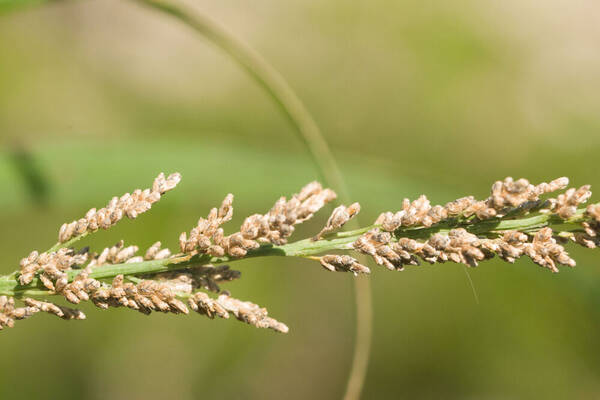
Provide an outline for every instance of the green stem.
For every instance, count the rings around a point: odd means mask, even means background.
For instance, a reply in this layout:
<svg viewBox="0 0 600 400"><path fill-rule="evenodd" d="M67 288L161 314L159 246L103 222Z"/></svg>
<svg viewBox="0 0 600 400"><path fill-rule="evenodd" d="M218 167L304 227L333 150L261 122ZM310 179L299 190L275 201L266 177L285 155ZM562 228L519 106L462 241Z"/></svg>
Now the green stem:
<svg viewBox="0 0 600 400"><path fill-rule="evenodd" d="M90 232L86 231L86 232L67 241L62 243L58 242L53 246L49 249L47 251L48 253L53 252L55 252L62 248L65 248L72 247L73 244L84 238L90 234Z"/></svg>
<svg viewBox="0 0 600 400"><path fill-rule="evenodd" d="M238 260L229 256L222 257L196 256L192 257L183 255L160 260L154 260L132 263L115 264L98 267L89 274L89 278L100 279L112 278L118 275L134 275L151 274L183 269L193 266L211 264L215 265L233 262ZM266 257L270 256L301 257L323 253L327 251L349 249L351 244L360 234L354 236L326 239L315 241L308 239L280 246L270 245L262 245L258 249L250 251L244 258ZM0 294L7 295L13 295L18 292L22 292L42 287L40 282L36 277L30 284L23 286L16 280L9 275L0 277ZM81 271L79 270L68 270L67 275L70 283Z"/></svg>

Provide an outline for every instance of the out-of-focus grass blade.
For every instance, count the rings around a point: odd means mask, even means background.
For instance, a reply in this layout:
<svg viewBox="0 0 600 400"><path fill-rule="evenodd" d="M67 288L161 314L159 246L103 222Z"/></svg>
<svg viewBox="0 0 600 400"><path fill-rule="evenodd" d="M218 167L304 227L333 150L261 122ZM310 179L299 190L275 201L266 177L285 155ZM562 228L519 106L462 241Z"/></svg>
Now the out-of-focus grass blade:
<svg viewBox="0 0 600 400"><path fill-rule="evenodd" d="M316 178L317 174L308 156L296 153L201 139L195 140L184 139L176 140L154 139L150 142L131 139L116 139L112 141L98 142L92 140L40 142L30 150L37 162L45 168L43 173L53 184L50 200L52 204L68 207L74 205L99 206L112 196L149 184L159 172L181 171L184 179L180 187L171 195L186 203L195 202L200 198L216 202L228 192L236 193L246 205L263 207L280 196L294 193L303 185ZM435 201L449 201L456 195L435 185L412 182L405 178L398 179L393 172L367 158L357 155L343 155L341 165L356 196L353 200L363 202L371 211L381 211L385 208L399 208L403 197L412 197L425 192ZM9 150L0 151L0 187L5 188L0 199L0 207L13 208L23 206L23 198L28 194L21 192L20 174L16 174Z"/></svg>
<svg viewBox="0 0 600 400"><path fill-rule="evenodd" d="M35 158L31 151L27 147L20 144L17 144L10 148L8 155L9 162L11 162L16 173L21 179L22 185L28 193L29 197L33 203L39 206L47 206L49 198L50 184L43 168Z"/></svg>

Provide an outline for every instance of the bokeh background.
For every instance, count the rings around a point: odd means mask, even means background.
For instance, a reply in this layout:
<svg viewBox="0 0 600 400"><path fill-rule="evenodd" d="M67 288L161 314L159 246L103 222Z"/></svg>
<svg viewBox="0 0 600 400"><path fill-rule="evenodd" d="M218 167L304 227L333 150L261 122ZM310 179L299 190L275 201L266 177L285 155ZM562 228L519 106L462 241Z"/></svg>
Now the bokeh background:
<svg viewBox="0 0 600 400"><path fill-rule="evenodd" d="M533 0L433 2L411 1L251 1L187 1L189 6L212 17L258 50L282 72L310 109L328 140L355 199L363 204L362 221L372 221L379 212L398 208L402 198L426 193L435 204L469 194L485 198L493 181L507 176L526 177L535 182L569 175L574 185L600 185L597 159L600 148L600 3L593 1ZM318 175L304 148L271 100L229 57L185 27L132 1L69 1L0 11L0 269L8 274L31 249L43 250L54 243L59 225L82 215L88 208L102 206L113 195L147 185L159 171L179 171L185 176L180 186L144 216L93 236L95 246L109 245L121 238L145 248L157 239L175 249L178 236L230 192L236 193L234 227L251 213L266 211L279 195L289 195ZM234 321L212 321L201 316L143 315L124 309L102 311L86 305L87 321L67 322L42 314L1 333L0 399L60 398L65 399L340 398L351 363L355 319L352 275L327 273L314 263L276 258L236 262L243 278L226 286L235 296L268 306L270 313L292 327L287 336L256 329ZM374 306L372 355L363 395L367 399L552 399L600 397L600 252L571 248L579 266L554 275L524 259L513 265L492 261L470 271L478 302L462 265L412 267L398 274L375 267L371 277ZM297 239L313 234L326 219L327 211L296 231Z"/></svg>

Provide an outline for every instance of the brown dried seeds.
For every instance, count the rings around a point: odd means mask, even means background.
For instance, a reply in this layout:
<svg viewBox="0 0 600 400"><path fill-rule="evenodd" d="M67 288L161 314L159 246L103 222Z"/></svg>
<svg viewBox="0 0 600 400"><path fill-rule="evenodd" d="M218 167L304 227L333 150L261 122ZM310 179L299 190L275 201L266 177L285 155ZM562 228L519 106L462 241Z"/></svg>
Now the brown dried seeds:
<svg viewBox="0 0 600 400"><path fill-rule="evenodd" d="M132 193L127 193L120 197L113 197L110 201L107 206L99 210L93 208L89 210L83 218L62 225L59 231L59 242L64 243L75 237L98 230L99 228L108 229L117 223L125 216L131 219L135 219L139 215L149 210L153 204L159 200L163 194L175 188L181 179L180 173L174 173L165 178L164 173L160 173L154 181L151 189L137 189Z"/></svg>

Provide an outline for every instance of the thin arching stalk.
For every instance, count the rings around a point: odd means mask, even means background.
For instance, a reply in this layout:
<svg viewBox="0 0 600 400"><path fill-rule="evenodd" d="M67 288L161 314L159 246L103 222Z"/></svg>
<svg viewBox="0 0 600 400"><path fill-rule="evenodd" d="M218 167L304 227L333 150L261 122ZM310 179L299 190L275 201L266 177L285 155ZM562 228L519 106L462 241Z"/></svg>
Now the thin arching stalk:
<svg viewBox="0 0 600 400"><path fill-rule="evenodd" d="M224 28L205 16L185 9L181 6L157 0L135 0L162 13L168 14L192 28L230 55L269 95L289 121L294 128L296 133L306 146L323 181L329 186L337 190L341 203L350 204L350 197L340 170L326 141L308 110L281 74L256 51ZM366 279L355 279L356 317L356 334L352 366L347 383L344 399L356 399L360 397L368 366L372 331L372 311L370 282ZM347 225L352 228L358 228L359 224L356 219Z"/></svg>

